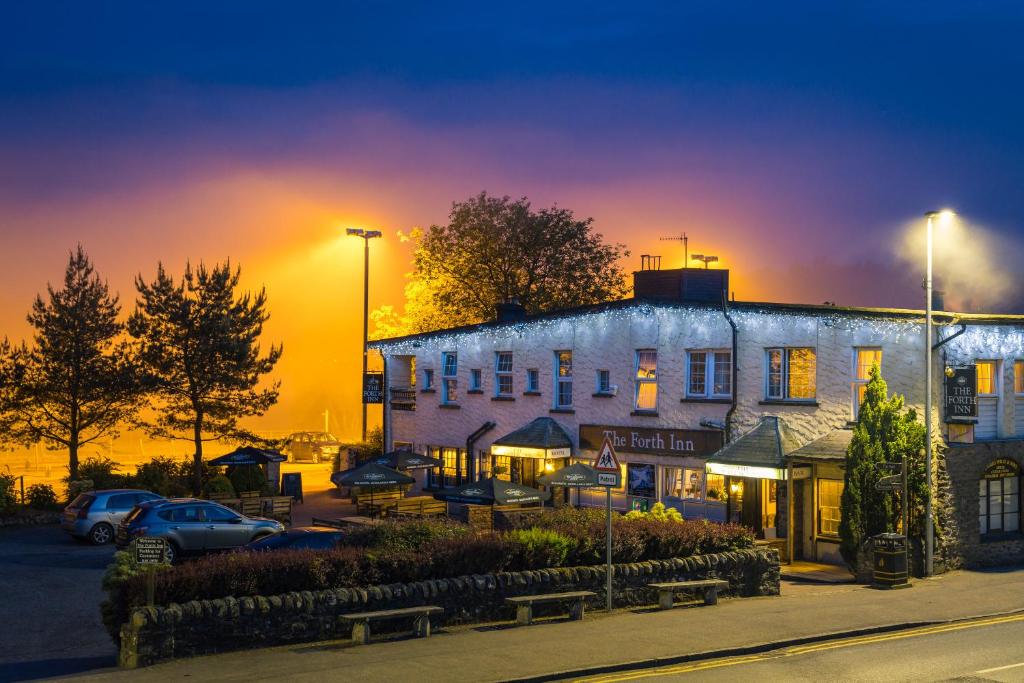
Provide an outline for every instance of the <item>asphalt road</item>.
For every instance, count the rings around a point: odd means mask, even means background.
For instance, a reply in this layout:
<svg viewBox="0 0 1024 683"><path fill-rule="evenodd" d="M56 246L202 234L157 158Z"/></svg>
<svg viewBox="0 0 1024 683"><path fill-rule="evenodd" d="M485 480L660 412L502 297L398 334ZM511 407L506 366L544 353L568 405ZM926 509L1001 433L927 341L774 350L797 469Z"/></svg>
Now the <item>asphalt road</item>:
<svg viewBox="0 0 1024 683"><path fill-rule="evenodd" d="M77 672L116 664L116 649L101 623L99 605L104 596L100 586L102 577L114 551L113 545L97 547L72 540L56 526L38 526L0 531L0 677L0 681L18 681Z"/></svg>
<svg viewBox="0 0 1024 683"><path fill-rule="evenodd" d="M759 654L693 662L663 668L625 672L585 678L586 683L605 683L689 680L696 681L827 681L831 683L862 681L1024 681L1024 613L1005 617L988 618L791 647Z"/></svg>

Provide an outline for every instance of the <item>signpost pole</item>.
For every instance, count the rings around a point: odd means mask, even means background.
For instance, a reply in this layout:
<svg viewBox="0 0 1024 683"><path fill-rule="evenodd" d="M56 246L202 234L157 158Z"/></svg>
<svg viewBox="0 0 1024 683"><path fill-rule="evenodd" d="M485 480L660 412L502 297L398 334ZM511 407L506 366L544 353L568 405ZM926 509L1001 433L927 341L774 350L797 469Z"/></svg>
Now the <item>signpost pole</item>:
<svg viewBox="0 0 1024 683"><path fill-rule="evenodd" d="M147 606L152 607L154 606L155 598L155 566L151 564L146 566L147 574L147 581L146 594Z"/></svg>
<svg viewBox="0 0 1024 683"><path fill-rule="evenodd" d="M606 603L607 611L612 611L612 591L613 575L612 552L612 517L611 494L611 487L606 487L606 560L607 564L606 575Z"/></svg>

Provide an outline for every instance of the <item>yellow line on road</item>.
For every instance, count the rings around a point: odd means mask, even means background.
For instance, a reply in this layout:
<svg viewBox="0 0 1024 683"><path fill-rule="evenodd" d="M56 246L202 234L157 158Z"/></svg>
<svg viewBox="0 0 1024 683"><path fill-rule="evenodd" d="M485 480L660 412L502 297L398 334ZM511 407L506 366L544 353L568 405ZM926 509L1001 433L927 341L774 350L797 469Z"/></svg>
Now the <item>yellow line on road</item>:
<svg viewBox="0 0 1024 683"><path fill-rule="evenodd" d="M613 683L669 675L690 673L715 668L740 665L760 661L835 649L949 632L1013 622L1024 621L1024 613L1004 616L991 617L968 621L942 624L886 633L854 637L839 640L792 647L774 651L750 655L704 660L655 669L645 669L587 677L577 680L581 683ZM1024 666L1023 664L1010 666Z"/></svg>

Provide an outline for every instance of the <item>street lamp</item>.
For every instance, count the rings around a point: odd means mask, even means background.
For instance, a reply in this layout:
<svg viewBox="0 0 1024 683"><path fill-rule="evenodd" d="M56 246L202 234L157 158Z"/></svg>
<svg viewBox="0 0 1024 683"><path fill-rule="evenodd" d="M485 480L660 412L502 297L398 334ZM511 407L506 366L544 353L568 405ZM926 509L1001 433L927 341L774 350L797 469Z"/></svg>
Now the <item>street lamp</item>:
<svg viewBox="0 0 1024 683"><path fill-rule="evenodd" d="M925 470L927 491L925 510L925 576L931 576L933 572L933 561L934 547L932 514L933 500L932 489L933 485L932 436L931 428L932 422L932 298L933 284L932 280L933 260L933 222L938 221L943 224L949 223L956 215L952 210L929 211L925 215L927 223L926 238L926 275L925 279L926 301L925 342L926 378L925 397ZM908 492L904 491L904 497Z"/></svg>
<svg viewBox="0 0 1024 683"><path fill-rule="evenodd" d="M362 408L362 442L366 442L367 434L367 407L365 399L362 395L362 385L365 381L367 369L368 321L368 281L369 259L369 239L382 237L382 232L377 230L365 230L357 228L348 228L345 234L357 237L364 239L364 299L363 324L362 371L362 378L360 384L360 400Z"/></svg>
<svg viewBox="0 0 1024 683"><path fill-rule="evenodd" d="M708 268L709 263L718 261L720 257L713 255L694 254L689 258L694 261L699 261L705 264L705 269L709 269Z"/></svg>

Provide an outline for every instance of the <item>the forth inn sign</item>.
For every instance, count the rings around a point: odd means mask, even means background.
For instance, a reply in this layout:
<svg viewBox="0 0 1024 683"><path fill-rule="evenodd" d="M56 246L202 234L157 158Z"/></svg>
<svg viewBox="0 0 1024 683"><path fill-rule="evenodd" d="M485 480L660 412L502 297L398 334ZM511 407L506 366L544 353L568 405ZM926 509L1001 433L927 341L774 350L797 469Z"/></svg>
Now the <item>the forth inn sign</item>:
<svg viewBox="0 0 1024 683"><path fill-rule="evenodd" d="M617 452L658 455L697 456L708 456L722 448L722 432L715 430L693 430L594 425L581 425L579 429L579 447L584 450L599 450L606 435Z"/></svg>

